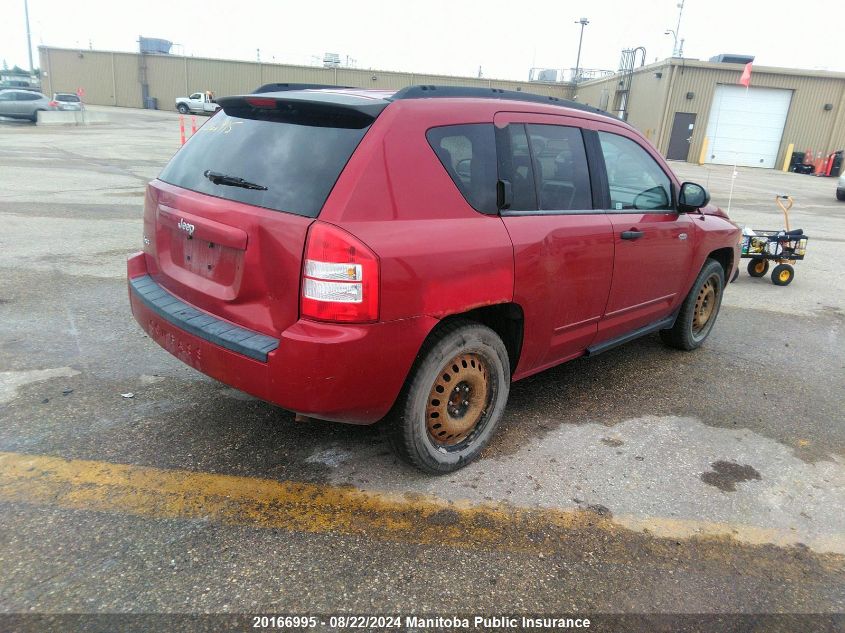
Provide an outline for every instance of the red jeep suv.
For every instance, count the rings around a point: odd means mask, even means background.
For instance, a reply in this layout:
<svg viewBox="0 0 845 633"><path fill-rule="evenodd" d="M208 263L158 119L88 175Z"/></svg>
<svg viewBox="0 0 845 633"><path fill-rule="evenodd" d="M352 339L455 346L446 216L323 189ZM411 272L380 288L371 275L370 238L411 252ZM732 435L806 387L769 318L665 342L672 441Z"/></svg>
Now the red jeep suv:
<svg viewBox="0 0 845 633"><path fill-rule="evenodd" d="M579 356L592 355L655 331L672 347L690 350L704 342L716 320L725 283L737 270L739 230L696 183L680 183L654 148L629 125L593 108L559 99L494 89L417 86L394 92L334 88L291 89L218 99L222 109L195 134L148 187L145 201L143 250L127 261L132 313L150 337L182 361L213 378L304 416L363 425L382 420L397 454L423 470L441 474L461 467L477 456L492 435L506 407L510 383Z"/></svg>

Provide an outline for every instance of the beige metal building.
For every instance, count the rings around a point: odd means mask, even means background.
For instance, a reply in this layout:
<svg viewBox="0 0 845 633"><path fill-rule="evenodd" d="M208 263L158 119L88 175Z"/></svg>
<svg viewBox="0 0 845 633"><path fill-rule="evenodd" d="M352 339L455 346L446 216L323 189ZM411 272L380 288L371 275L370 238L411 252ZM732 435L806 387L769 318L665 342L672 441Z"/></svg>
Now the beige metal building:
<svg viewBox="0 0 845 633"><path fill-rule="evenodd" d="M749 90L738 84L744 65L695 61L676 58L635 69L628 92L620 75L580 84L577 89L577 100L617 114L626 109L627 120L645 134L664 155L671 159L700 163L733 164L782 169L791 156L792 150L826 154L845 148L845 73L754 66Z"/></svg>
<svg viewBox="0 0 845 633"><path fill-rule="evenodd" d="M84 101L94 104L142 108L142 84L147 83L149 96L157 99L159 109L173 109L175 98L210 89L218 96L250 92L264 83L308 83L391 89L417 84L457 85L502 88L573 99L625 116L669 158L694 162L745 165L781 169L793 150L827 154L845 148L845 74L754 66L750 90L738 85L743 65L705 62L675 58L636 69L630 77L620 74L579 84L526 82L360 69L286 65L164 55L41 47L39 51L43 92L84 90Z"/></svg>
<svg viewBox="0 0 845 633"><path fill-rule="evenodd" d="M167 55L56 48L43 46L39 48L43 92L76 91L82 87L86 103L139 108L143 107L141 84L147 82L150 97L157 98L159 109L175 109L174 100L198 91L212 90L217 96L248 93L267 82L341 85L381 89L398 89L409 85L429 84L490 87L526 91L563 98L573 98L574 86L570 84L541 84L537 83L335 67L299 66Z"/></svg>

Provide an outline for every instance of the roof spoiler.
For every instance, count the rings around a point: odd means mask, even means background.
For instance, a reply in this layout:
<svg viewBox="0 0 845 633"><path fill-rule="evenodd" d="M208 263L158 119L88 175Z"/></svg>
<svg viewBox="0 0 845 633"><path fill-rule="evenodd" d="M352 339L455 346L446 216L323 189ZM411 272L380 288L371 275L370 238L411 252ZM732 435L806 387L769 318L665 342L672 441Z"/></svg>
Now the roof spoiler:
<svg viewBox="0 0 845 633"><path fill-rule="evenodd" d="M252 92L258 94L270 92L279 92L301 90L324 89L349 89L349 86L328 85L320 84L298 83L269 83L261 86Z"/></svg>
<svg viewBox="0 0 845 633"><path fill-rule="evenodd" d="M340 93L292 91L284 95L275 96L271 93L222 97L216 100L226 114L241 118L294 123L298 124L325 127L341 127L358 129L369 126L390 102L379 100L366 99Z"/></svg>

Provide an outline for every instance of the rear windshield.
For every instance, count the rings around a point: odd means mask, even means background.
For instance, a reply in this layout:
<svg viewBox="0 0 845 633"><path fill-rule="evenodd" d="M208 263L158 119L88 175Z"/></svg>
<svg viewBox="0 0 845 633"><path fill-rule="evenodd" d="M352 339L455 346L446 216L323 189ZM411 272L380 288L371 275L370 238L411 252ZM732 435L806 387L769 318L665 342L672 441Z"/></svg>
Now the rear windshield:
<svg viewBox="0 0 845 633"><path fill-rule="evenodd" d="M317 216L344 167L369 127L371 119L312 116L305 112L280 118L267 117L261 119L232 116L221 111L204 124L163 170L159 179L171 184L201 193L262 207L309 217ZM204 175L208 171L244 180L267 190L251 189L222 184L215 184Z"/></svg>
<svg viewBox="0 0 845 633"><path fill-rule="evenodd" d="M80 101L79 97L75 95L67 94L59 94L55 96L57 101L66 102L73 102L75 103Z"/></svg>

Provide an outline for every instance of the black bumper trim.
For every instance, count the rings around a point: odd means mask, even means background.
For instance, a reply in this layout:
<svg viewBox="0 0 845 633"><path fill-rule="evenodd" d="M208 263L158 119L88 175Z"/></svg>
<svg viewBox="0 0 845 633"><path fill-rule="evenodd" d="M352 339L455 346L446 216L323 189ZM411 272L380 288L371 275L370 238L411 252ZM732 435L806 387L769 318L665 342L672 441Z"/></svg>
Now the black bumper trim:
<svg viewBox="0 0 845 633"><path fill-rule="evenodd" d="M146 307L162 318L180 329L214 344L262 362L267 362L269 352L275 350L279 344L279 340L233 324L200 311L175 297L156 283L148 274L128 280L131 290Z"/></svg>

